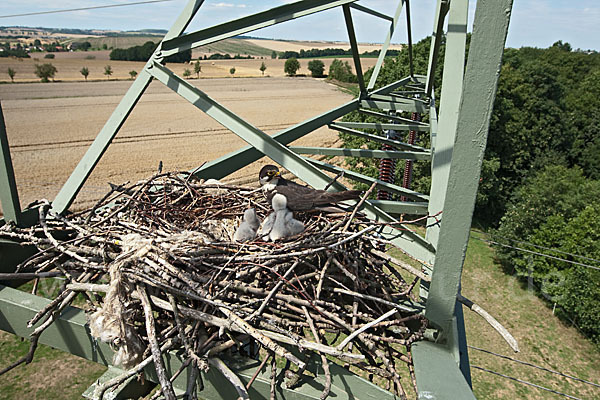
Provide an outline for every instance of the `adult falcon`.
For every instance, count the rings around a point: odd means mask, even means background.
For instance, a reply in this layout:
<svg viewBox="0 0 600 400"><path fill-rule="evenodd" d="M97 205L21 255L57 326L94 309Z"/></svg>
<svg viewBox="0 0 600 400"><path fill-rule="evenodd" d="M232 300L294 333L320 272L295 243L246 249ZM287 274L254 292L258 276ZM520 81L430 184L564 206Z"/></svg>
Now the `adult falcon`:
<svg viewBox="0 0 600 400"><path fill-rule="evenodd" d="M330 192L323 190L319 190L290 181L283 178L278 168L273 165L266 165L261 170L259 174L259 181L267 195L268 199L270 203L275 194L282 194L287 200L287 208L292 211L305 211L328 206L345 200L358 199L362 192L356 190L337 192Z"/></svg>

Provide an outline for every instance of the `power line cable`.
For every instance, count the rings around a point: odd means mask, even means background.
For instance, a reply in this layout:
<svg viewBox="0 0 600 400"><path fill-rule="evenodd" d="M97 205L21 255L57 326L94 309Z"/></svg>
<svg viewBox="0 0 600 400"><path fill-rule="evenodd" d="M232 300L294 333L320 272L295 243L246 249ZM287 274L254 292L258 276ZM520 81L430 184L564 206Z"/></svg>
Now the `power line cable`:
<svg viewBox="0 0 600 400"><path fill-rule="evenodd" d="M498 235L493 236L499 237L503 239L518 243L530 245L530 246L547 250L575 257L582 258L587 260L596 262L600 263L600 260L581 255L576 254L567 252L553 248L537 245L533 243L525 241L515 239ZM489 238L492 235L486 234Z"/></svg>
<svg viewBox="0 0 600 400"><path fill-rule="evenodd" d="M65 9L46 11L26 13L19 14L5 15L0 15L0 18L6 18L28 16L68 12L88 10L97 9L119 7L144 4L165 2L169 2L174 0L146 0L148 1L143 1L127 3L119 4L106 5L86 7L79 8Z"/></svg>
<svg viewBox="0 0 600 400"><path fill-rule="evenodd" d="M557 371L553 370L543 367L527 362L515 359L511 357L504 355L495 353L488 350L482 349L474 346L468 345L469 348L482 352L505 359L545 371L574 380L590 385L600 388L600 384L599 384L579 378Z"/></svg>
<svg viewBox="0 0 600 400"><path fill-rule="evenodd" d="M548 388L526 381L510 376L493 371L488 369L473 365L470 367L480 370L493 374L521 383L527 385L535 387L539 389L547 391L568 398L576 400L583 400L579 398L574 396L573 396Z"/></svg>
<svg viewBox="0 0 600 400"><path fill-rule="evenodd" d="M498 242L492 240L488 240L475 237L473 238L487 243L520 251L548 258L584 267L597 270L600 270L600 267L573 261L554 256L547 254L526 249Z"/></svg>

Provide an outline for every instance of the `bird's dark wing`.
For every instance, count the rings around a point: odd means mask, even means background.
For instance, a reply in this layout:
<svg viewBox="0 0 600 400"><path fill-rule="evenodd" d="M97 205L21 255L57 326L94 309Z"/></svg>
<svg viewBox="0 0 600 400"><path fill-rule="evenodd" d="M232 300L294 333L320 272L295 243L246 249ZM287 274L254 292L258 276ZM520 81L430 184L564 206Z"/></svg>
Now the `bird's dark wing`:
<svg viewBox="0 0 600 400"><path fill-rule="evenodd" d="M352 199L356 199L360 197L360 191L326 192L328 191L313 189L309 187L300 185L278 185L272 193L278 193L284 195L287 200L287 208L293 211L304 211L316 208L317 207L336 203L342 201Z"/></svg>

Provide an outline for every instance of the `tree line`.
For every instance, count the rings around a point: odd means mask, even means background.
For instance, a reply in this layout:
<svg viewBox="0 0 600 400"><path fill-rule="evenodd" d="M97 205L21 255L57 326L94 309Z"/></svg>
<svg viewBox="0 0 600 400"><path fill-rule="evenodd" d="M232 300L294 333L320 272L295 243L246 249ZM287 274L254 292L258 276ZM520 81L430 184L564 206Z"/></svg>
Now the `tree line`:
<svg viewBox="0 0 600 400"><path fill-rule="evenodd" d="M573 50L569 44L558 41L548 48L505 49L481 176L474 217L474 222L488 230L496 242L505 245L496 248L496 253L506 272L529 280L560 316L573 323L594 342L600 344L600 209L600 53L591 51ZM402 50L395 58L386 59L375 87L381 87L409 75L408 50ZM430 162L419 161L414 164L413 190L428 192L430 184ZM427 67L430 39L426 38L413 46L415 73L424 74ZM350 168L374 177L378 176L377 160L348 158ZM349 135L340 134L345 146L355 148L365 145L376 150L377 145ZM435 75L436 99L440 98L442 63L438 63ZM371 117L353 112L347 119L368 122ZM397 163L397 184L401 185L404 163ZM419 138L419 145L429 146L429 137L424 135ZM365 72L365 79L369 80L372 70ZM444 48L442 44L440 59L444 59Z"/></svg>
<svg viewBox="0 0 600 400"><path fill-rule="evenodd" d="M111 60L134 61L147 61L155 51L158 45L152 41L148 41L143 45L134 46L126 49L113 49L109 56ZM166 63L188 63L191 59L191 49L171 55L165 58Z"/></svg>
<svg viewBox="0 0 600 400"><path fill-rule="evenodd" d="M307 50L301 49L299 52L295 51L287 51L278 53L279 59L300 58L316 58L320 57L343 56L351 56L352 52L351 49L332 48L320 49L312 48L314 49ZM361 54L364 56L370 56L375 57L379 55L380 50L375 50L371 51L366 51ZM385 56L397 56L400 52L397 50L388 50Z"/></svg>

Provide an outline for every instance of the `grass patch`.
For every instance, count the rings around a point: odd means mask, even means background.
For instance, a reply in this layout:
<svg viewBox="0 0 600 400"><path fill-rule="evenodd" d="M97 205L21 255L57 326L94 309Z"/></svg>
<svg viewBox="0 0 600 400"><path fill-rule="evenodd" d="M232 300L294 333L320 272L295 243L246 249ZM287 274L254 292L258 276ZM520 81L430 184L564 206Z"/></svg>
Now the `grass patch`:
<svg viewBox="0 0 600 400"><path fill-rule="evenodd" d="M579 333L575 327L566 325L553 315L551 309L516 277L505 274L501 266L494 261L493 249L477 238L482 236L481 232L473 231L469 244L462 279L462 294L477 303L498 319L513 335L519 341L520 353L514 354L500 336L479 317L469 310L464 310L468 344L480 348L598 383L600 379L600 352L594 345ZM470 349L469 353L471 364L508 375L583 399L600 399L600 388L595 387ZM554 394L472 368L473 388L478 399L494 399L510 397L524 399L557 398Z"/></svg>

